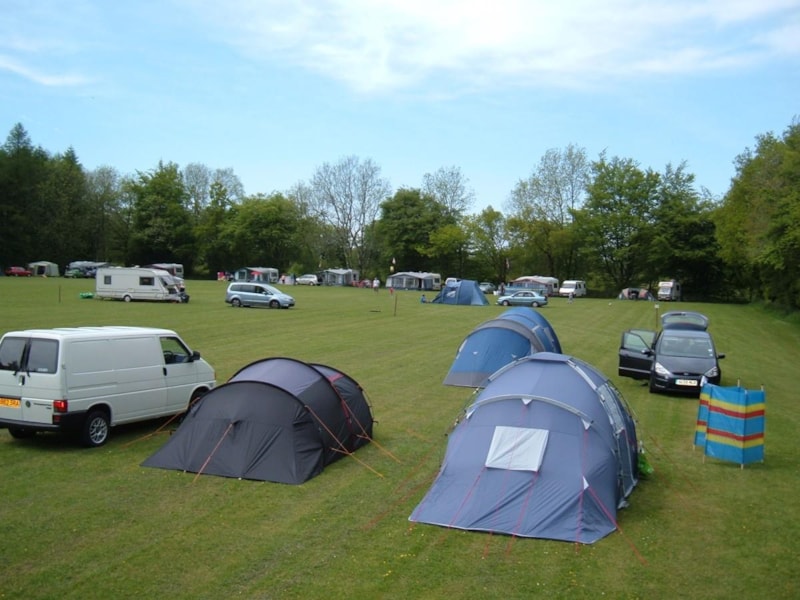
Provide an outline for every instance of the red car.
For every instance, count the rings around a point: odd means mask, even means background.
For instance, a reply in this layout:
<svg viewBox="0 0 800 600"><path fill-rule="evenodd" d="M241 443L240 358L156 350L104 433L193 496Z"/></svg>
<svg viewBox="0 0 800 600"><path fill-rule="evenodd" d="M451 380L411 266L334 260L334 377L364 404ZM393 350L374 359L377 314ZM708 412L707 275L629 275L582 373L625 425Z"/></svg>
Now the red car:
<svg viewBox="0 0 800 600"><path fill-rule="evenodd" d="M29 277L33 274L31 271L23 267L16 266L12 266L5 269L5 276L24 277Z"/></svg>

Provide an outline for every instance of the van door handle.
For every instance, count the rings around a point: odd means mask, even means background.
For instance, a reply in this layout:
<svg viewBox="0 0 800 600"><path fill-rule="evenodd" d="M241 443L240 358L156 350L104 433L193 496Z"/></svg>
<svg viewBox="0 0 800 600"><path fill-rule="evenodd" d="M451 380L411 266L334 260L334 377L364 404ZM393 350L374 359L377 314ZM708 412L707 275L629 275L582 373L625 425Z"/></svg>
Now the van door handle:
<svg viewBox="0 0 800 600"><path fill-rule="evenodd" d="M162 367L163 375L166 376L167 376L167 371L166 367Z"/></svg>

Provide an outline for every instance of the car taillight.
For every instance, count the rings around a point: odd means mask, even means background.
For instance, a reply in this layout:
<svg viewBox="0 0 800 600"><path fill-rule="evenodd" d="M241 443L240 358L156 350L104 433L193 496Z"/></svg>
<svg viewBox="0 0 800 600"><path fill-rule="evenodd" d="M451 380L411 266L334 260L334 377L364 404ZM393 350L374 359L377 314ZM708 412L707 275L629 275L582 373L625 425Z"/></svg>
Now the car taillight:
<svg viewBox="0 0 800 600"><path fill-rule="evenodd" d="M68 412L68 400L55 400L53 403L53 408L54 412L59 413L64 413Z"/></svg>

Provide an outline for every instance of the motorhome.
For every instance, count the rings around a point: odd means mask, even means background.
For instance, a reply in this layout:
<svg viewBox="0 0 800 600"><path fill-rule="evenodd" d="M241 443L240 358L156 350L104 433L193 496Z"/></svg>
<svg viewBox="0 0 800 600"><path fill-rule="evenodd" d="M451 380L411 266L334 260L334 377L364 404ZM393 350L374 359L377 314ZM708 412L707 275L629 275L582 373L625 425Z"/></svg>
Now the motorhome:
<svg viewBox="0 0 800 600"><path fill-rule="evenodd" d="M27 330L7 332L0 340L0 427L6 427L13 438L23 439L44 431L74 433L86 446L100 446L106 442L110 426L157 418L185 412L193 402L216 385L214 369L194 351L173 330L144 327L103 326Z"/></svg>
<svg viewBox="0 0 800 600"><path fill-rule="evenodd" d="M580 297L585 296L587 292L586 287L586 282L582 280L564 280L557 294L563 297Z"/></svg>
<svg viewBox="0 0 800 600"><path fill-rule="evenodd" d="M181 279L182 281L184 278L184 268L182 264L178 263L155 263L153 264L145 265L145 268L151 268L164 270L172 275Z"/></svg>
<svg viewBox="0 0 800 600"><path fill-rule="evenodd" d="M127 302L135 300L171 302L188 302L189 297L181 290L182 282L165 270L140 267L107 267L97 269L95 297L103 299L115 299Z"/></svg>
<svg viewBox="0 0 800 600"><path fill-rule="evenodd" d="M666 281L660 281L658 284L657 299L660 301L680 301L682 296L680 283L675 280L668 280Z"/></svg>

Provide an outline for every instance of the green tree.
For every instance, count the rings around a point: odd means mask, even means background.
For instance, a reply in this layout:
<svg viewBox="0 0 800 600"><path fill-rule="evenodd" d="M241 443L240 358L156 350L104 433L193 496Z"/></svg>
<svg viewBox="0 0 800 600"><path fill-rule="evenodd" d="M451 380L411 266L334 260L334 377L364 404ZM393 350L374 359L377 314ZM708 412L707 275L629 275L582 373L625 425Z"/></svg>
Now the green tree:
<svg viewBox="0 0 800 600"><path fill-rule="evenodd" d="M585 149L570 144L564 150L550 149L542 156L538 165L527 179L519 181L510 194L508 228L515 247L511 260L518 275L538 273L564 278L575 277L581 269L579 262L579 243L574 231L573 215L583 204L591 174L590 166Z"/></svg>
<svg viewBox="0 0 800 600"><path fill-rule="evenodd" d="M184 264L187 271L191 273L195 255L195 249L191 216L186 207L186 192L178 166L174 163L159 162L158 167L150 173L139 173L135 180L129 182L127 191L133 196L131 251L132 262L143 264L158 262L179 262Z"/></svg>
<svg viewBox="0 0 800 600"><path fill-rule="evenodd" d="M243 202L232 209L222 229L222 236L231 242L229 260L237 265L271 267L286 271L294 263L310 264L314 258L304 245L304 233L308 222L299 206L279 193L274 193L267 197L259 195L245 198Z"/></svg>
<svg viewBox="0 0 800 600"><path fill-rule="evenodd" d="M41 193L41 182L46 180L49 156L43 149L34 146L25 128L19 122L11 130L5 143L0 150L0 240L0 265L23 264L31 260L41 260L40 256L33 259L34 252L38 252L37 243L39 225L47 218L46 203Z"/></svg>
<svg viewBox="0 0 800 600"><path fill-rule="evenodd" d="M657 194L657 204L653 211L653 233L650 248L645 254L646 262L643 281L653 284L658 279L676 279L682 282L684 294L696 298L711 298L718 295L721 285L721 271L715 232L715 226L711 217L714 207L709 201L703 201L694 186L695 176L686 170L686 163L681 163L676 169L669 164L659 179Z"/></svg>
<svg viewBox="0 0 800 600"><path fill-rule="evenodd" d="M587 258L597 269L603 282L616 291L642 278L648 264L647 254L650 248L653 234L653 214L657 201L659 175L651 170L642 171L634 160L615 157L609 160L603 155L592 164L593 178L587 189L588 198L582 209L576 211L576 222Z"/></svg>
<svg viewBox="0 0 800 600"><path fill-rule="evenodd" d="M85 254L75 254L74 258L92 260L115 262L126 264L129 230L124 216L122 198L123 193L122 178L116 170L108 166L102 166L86 174L86 183L87 205L86 227L89 243Z"/></svg>
<svg viewBox="0 0 800 600"><path fill-rule="evenodd" d="M401 271L432 271L438 268L435 257L428 252L431 233L448 223L453 223L454 219L447 215L447 209L431 196L422 194L420 190L402 188L396 192L394 196L381 204L381 215L376 227L376 233L382 243L382 264L389 265L393 259L397 269Z"/></svg>
<svg viewBox="0 0 800 600"><path fill-rule="evenodd" d="M761 297L790 308L800 308L800 227L798 219L800 215L800 123L796 119L780 138L771 133L758 136L756 148L745 150L736 160L737 172L730 189L716 215L720 254L726 264L728 276L743 290L747 290L750 296Z"/></svg>
<svg viewBox="0 0 800 600"><path fill-rule="evenodd" d="M388 181L381 177L379 166L369 159L362 161L354 156L349 156L334 164L325 163L316 170L310 185L312 206L321 221L329 225L336 238L336 243L345 262L342 266L363 272L369 258L375 255L376 238L365 235L379 215L380 205L390 194L390 187Z"/></svg>
<svg viewBox="0 0 800 600"><path fill-rule="evenodd" d="M65 265L78 257L88 256L91 249L90 234L88 226L90 214L86 175L73 149L71 147L64 155L57 155L48 162L46 178L41 182L39 193L42 199L41 213L47 216L39 222L37 240L32 248L35 255Z"/></svg>
<svg viewBox="0 0 800 600"><path fill-rule="evenodd" d="M506 262L510 240L506 226L507 222L503 214L489 206L476 215L465 219L465 227L472 245L471 253L472 257L474 277L480 280L487 280L495 282L506 281Z"/></svg>
<svg viewBox="0 0 800 600"><path fill-rule="evenodd" d="M431 197L439 203L450 217L457 219L464 215L474 202L475 198L474 192L469 185L469 180L464 176L458 166L440 167L435 173L426 173L423 177L422 194Z"/></svg>

